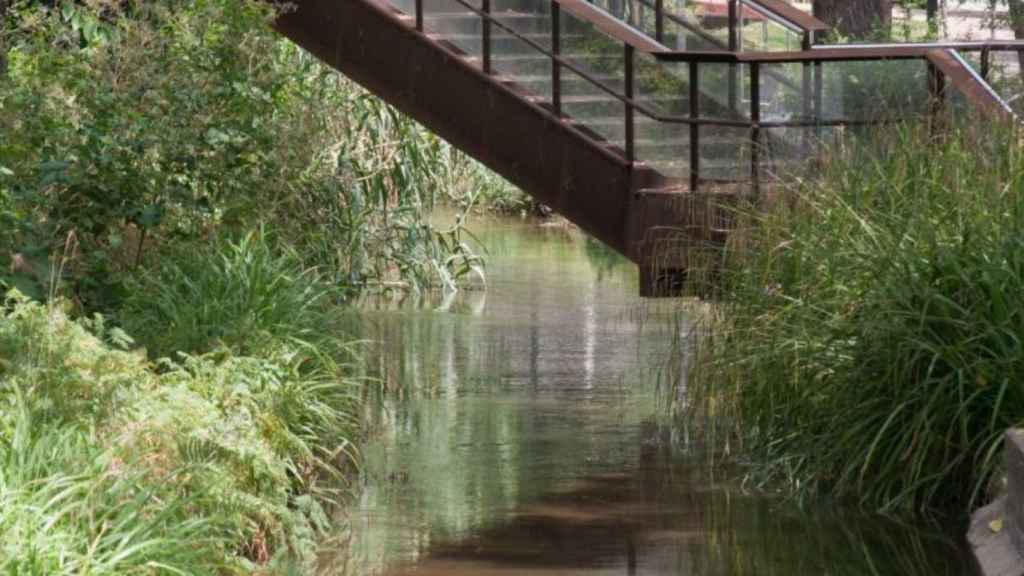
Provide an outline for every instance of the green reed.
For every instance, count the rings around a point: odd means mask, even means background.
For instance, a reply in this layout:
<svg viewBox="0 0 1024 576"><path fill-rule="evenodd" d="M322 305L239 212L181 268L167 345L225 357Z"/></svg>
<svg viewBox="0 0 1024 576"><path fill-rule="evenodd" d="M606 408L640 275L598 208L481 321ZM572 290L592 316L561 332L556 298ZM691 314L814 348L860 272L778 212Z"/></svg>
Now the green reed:
<svg viewBox="0 0 1024 576"><path fill-rule="evenodd" d="M1024 164L1018 135L1009 129L982 124L971 129L954 130L939 138L922 128L899 128L836 149L824 160L818 177L792 183L764 210L741 211L742 230L734 236L726 253L719 304L705 309L692 334L693 354L682 405L687 423L715 436L715 444L753 458L755 475L767 482L783 482L806 494L828 494L886 511L968 507L981 503L1000 468L1001 432L1024 421Z"/></svg>

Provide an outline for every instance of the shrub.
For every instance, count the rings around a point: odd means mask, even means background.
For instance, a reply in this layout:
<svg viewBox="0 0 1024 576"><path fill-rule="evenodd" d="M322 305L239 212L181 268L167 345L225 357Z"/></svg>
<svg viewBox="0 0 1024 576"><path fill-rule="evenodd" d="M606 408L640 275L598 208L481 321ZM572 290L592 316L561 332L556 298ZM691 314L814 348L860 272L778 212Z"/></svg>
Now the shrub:
<svg viewBox="0 0 1024 576"><path fill-rule="evenodd" d="M0 282L47 296L53 291L51 269L60 269L63 286L88 310L112 311L126 294L125 282L132 272L166 244L200 240L212 233L240 234L268 221L310 266L318 266L355 292L382 281L401 281L420 288L443 283L475 257L466 244L431 227L428 218L434 199L479 171L478 166L460 174L448 171L449 146L271 31L269 4L252 0L207 0L191 3L163 0L154 2L63 2L55 9L36 2L15 2L0 40L9 51L9 71L0 84L0 264Z"/></svg>
<svg viewBox="0 0 1024 576"><path fill-rule="evenodd" d="M166 361L157 374L142 355L117 350L114 342L126 343L126 336L95 319L87 324L70 321L57 306L42 306L15 295L0 316L0 462L0 566L21 573L149 573L163 569L185 573L252 572L259 563L270 569L314 563L317 543L329 526L327 511L345 488L341 473L355 458L352 439L357 432L355 381L340 367L313 346L290 340L264 346L260 359L222 349L204 356L185 356L177 363Z"/></svg>

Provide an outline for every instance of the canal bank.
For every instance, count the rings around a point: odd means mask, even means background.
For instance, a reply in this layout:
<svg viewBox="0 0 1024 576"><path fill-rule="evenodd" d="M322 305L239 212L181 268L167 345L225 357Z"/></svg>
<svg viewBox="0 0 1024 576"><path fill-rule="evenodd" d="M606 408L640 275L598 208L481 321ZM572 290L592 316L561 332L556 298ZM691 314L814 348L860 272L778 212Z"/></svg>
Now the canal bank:
<svg viewBox="0 0 1024 576"><path fill-rule="evenodd" d="M972 516L968 538L980 572L984 576L1024 576L1024 430L1009 430L1005 437L1005 455L1006 469L1005 494L987 506L975 512Z"/></svg>

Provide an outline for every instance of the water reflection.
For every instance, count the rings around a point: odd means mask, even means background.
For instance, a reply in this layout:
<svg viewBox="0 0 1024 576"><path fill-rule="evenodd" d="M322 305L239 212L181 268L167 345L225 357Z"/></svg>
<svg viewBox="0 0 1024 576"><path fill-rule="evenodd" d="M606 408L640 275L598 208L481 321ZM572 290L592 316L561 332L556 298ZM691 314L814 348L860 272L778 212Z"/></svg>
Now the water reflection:
<svg viewBox="0 0 1024 576"><path fill-rule="evenodd" d="M701 459L681 457L670 432L659 422L657 370L669 353L678 324L671 301L640 302L633 267L569 229L520 226L493 226L479 231L490 251L488 292L465 292L452 300L411 306L387 302L369 303L363 321L369 337L383 344L374 349L372 369L384 383L366 402L372 441L365 451L364 495L350 516L353 538L345 551L346 568L327 562L335 573L415 575L452 574L648 574L652 575L961 574L970 573L956 540L937 530L918 530L848 513L804 514L773 499L750 496L712 476Z"/></svg>

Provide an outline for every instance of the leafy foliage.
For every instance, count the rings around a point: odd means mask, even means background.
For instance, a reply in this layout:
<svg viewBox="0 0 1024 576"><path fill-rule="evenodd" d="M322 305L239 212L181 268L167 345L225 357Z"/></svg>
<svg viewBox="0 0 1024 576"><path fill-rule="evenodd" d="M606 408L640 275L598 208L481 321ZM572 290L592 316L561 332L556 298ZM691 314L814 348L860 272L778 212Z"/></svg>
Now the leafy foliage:
<svg viewBox="0 0 1024 576"><path fill-rule="evenodd" d="M259 563L271 571L314 562L317 543L328 527L326 507L336 501L344 484L339 473L354 457L356 385L346 369L302 342L290 341L264 346L261 358L237 355L225 349L203 356L186 356L179 362L164 361L159 374L138 354L118 350L114 343L128 344L127 336L96 319L85 324L71 321L59 310L13 296L0 316L0 480L0 567L22 574L89 573L105 574L150 573L159 569L181 573L251 573Z"/></svg>
<svg viewBox="0 0 1024 576"><path fill-rule="evenodd" d="M480 263L456 230L442 234L426 221L436 195L454 186L447 145L277 36L269 29L270 8L254 0L205 0L188 4L166 0L157 2L61 4L53 9L27 2L14 3L10 17L8 76L0 87L0 238L0 281L45 297L58 279L88 309L112 310L125 295L127 277L140 266L158 265L163 247L184 240L198 240L215 231L246 231L264 221L310 265L320 265L353 292L384 281L398 281L419 289L440 284L452 288L451 277Z"/></svg>

